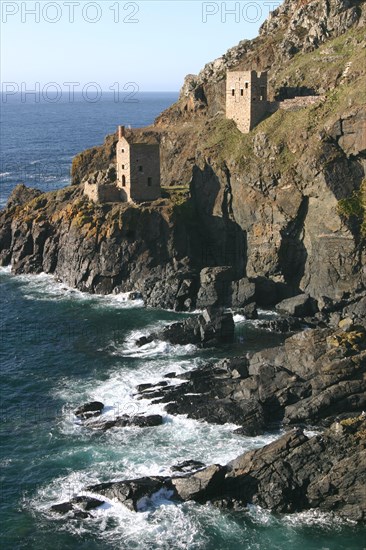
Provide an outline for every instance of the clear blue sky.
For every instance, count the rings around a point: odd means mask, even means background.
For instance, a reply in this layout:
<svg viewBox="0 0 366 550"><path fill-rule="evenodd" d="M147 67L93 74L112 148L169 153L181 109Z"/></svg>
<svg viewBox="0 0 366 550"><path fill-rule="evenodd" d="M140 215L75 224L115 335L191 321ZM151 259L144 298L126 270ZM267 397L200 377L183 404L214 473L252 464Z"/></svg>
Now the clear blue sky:
<svg viewBox="0 0 366 550"><path fill-rule="evenodd" d="M117 82L122 86L127 82L136 82L141 91L178 91L186 74L198 72L206 63L218 57L241 40L256 37L260 25L266 18L269 12L281 3L262 0L246 2L203 2L196 0L137 0L133 2L117 0L100 0L94 3L88 0L26 1L1 1L1 82L25 82L31 87L34 82L40 82L42 86L52 81L57 82L64 89L63 82L97 82L104 91ZM225 13L234 10L235 14Z"/></svg>

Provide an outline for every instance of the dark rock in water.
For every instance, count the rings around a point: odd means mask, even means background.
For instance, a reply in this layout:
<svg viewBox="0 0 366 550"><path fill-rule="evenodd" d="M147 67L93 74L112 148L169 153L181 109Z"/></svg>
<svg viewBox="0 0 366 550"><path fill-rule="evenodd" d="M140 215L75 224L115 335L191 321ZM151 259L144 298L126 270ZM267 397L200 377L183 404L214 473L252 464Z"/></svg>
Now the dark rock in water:
<svg viewBox="0 0 366 550"><path fill-rule="evenodd" d="M157 496L179 502L192 500L198 503L212 502L222 508L243 509L249 502L279 513L299 512L315 508L328 512L333 512L345 518L360 522L366 520L366 493L364 489L366 482L366 415L358 416L334 423L324 434L307 437L300 428L294 428L272 443L261 448L244 453L224 466L212 465L178 477L149 476L137 479L109 482L87 487L88 490L110 499L116 499L131 510L142 511L157 504ZM76 514L86 514L77 517L87 517L87 511L99 506L104 501L87 497L76 497L69 502L51 507L54 511L65 514L71 511ZM195 461L180 464L180 468L203 464Z"/></svg>
<svg viewBox="0 0 366 550"><path fill-rule="evenodd" d="M142 416L137 416L131 417L131 418L128 425L132 426L145 427L152 427L161 425L163 423L163 419L161 415L155 414L156 415Z"/></svg>
<svg viewBox="0 0 366 550"><path fill-rule="evenodd" d="M196 307L200 308L213 307L228 306L230 302L231 286L231 282L233 278L232 267L221 266L219 267L207 267L201 270L200 275L200 287L197 296Z"/></svg>
<svg viewBox="0 0 366 550"><path fill-rule="evenodd" d="M97 508L103 504L104 504L104 501L102 501L93 497L85 496L81 495L83 496L77 496L72 499L71 502L86 511L89 511L94 509Z"/></svg>
<svg viewBox="0 0 366 550"><path fill-rule="evenodd" d="M76 496L69 501L54 505L51 507L51 511L64 515L72 512L72 517L77 518L84 519L92 515L88 512L95 509L104 504L104 501L97 499L93 497L85 496Z"/></svg>
<svg viewBox="0 0 366 550"><path fill-rule="evenodd" d="M178 477L171 478L159 476L151 476L138 479L115 482L105 483L88 487L88 490L111 499L116 499L132 510L138 511L145 510L149 505L153 497L159 493L176 502L183 501L193 500L197 502L206 502L213 496L219 494L222 489L226 472L226 468L219 465L212 465L197 472Z"/></svg>
<svg viewBox="0 0 366 550"><path fill-rule="evenodd" d="M233 267L223 266L218 267L207 267L201 270L200 275L200 286L197 296L196 307L200 308L211 307L225 307L242 308L250 304L255 302L255 284L245 277L238 280L233 280Z"/></svg>
<svg viewBox="0 0 366 550"><path fill-rule="evenodd" d="M233 423L246 428L245 433L252 436L262 432L265 428L265 416L262 404L257 400L251 398L255 387L251 380L248 381L248 388L252 386L252 391L242 391L244 380L248 378L248 360L244 358L232 358L234 359L220 361L214 365L208 365L199 369L184 374L185 382L179 385L160 388L156 385L155 397L159 397L161 403L168 403L166 407L167 412L171 414L187 414L190 418L203 419L209 422L221 424L228 423Z"/></svg>
<svg viewBox="0 0 366 550"><path fill-rule="evenodd" d="M154 335L150 335L148 336L143 336L141 337L135 342L138 347L141 347L154 341Z"/></svg>
<svg viewBox="0 0 366 550"><path fill-rule="evenodd" d="M287 338L284 345L255 353L250 357L240 357L223 360L184 374L184 381L179 385L162 387L158 384L149 390L149 395L166 404L166 411L171 414L187 414L189 418L202 419L214 423L231 423L241 426L237 432L250 437L264 432L268 427L281 422L288 424L328 425L331 419L340 414L357 414L366 408L366 387L364 377L366 373L366 332L355 328L346 332L341 329L335 332L330 329L309 329Z"/></svg>
<svg viewBox="0 0 366 550"><path fill-rule="evenodd" d="M145 383L137 386L136 389L140 392L142 392L146 390L154 387L155 386L151 383Z"/></svg>
<svg viewBox="0 0 366 550"><path fill-rule="evenodd" d="M75 416L76 416L81 419L86 420L86 419L94 417L99 416L104 408L104 404L100 402L96 401L94 401L85 404L77 408L74 412Z"/></svg>
<svg viewBox="0 0 366 550"><path fill-rule="evenodd" d="M233 341L235 327L232 314L211 308L205 310L202 314L185 320L181 322L174 323L165 327L160 331L147 336L142 337L136 341L136 345L140 347L157 339L169 342L176 345L194 344L201 347L209 347L224 343L229 343Z"/></svg>
<svg viewBox="0 0 366 550"><path fill-rule="evenodd" d="M258 313L256 304L253 302L243 307L237 308L234 309L235 313L239 314L244 315L246 319L257 319L258 317Z"/></svg>
<svg viewBox="0 0 366 550"><path fill-rule="evenodd" d="M158 426L163 423L163 416L156 414L154 415L142 416L134 415L136 416L123 415L119 417L112 419L108 419L97 421L90 421L86 424L88 428L105 431L115 427L131 427L135 426L141 428Z"/></svg>
<svg viewBox="0 0 366 550"><path fill-rule="evenodd" d="M265 329L278 333L287 334L301 330L304 328L302 321L300 319L293 317L284 317L280 318L265 320L261 320L258 324L259 327Z"/></svg>
<svg viewBox="0 0 366 550"><path fill-rule="evenodd" d="M159 476L152 476L138 479L114 482L104 483L88 487L89 490L95 493L100 494L110 499L116 499L131 510L138 511L144 510L148 505L151 498L161 491L165 491L165 496L169 497L173 500L179 501L182 500L177 493L170 479Z"/></svg>
<svg viewBox="0 0 366 550"><path fill-rule="evenodd" d="M202 462L195 460L187 460L171 467L171 470L175 472L181 472L185 473L195 471L199 469L204 468L206 465Z"/></svg>
<svg viewBox="0 0 366 550"><path fill-rule="evenodd" d="M276 309L281 312L297 317L305 317L312 314L316 313L317 309L314 300L307 294L301 294L294 297L286 299L277 304Z"/></svg>
<svg viewBox="0 0 366 550"><path fill-rule="evenodd" d="M220 399L216 399L211 391L209 396L203 395L191 395L178 397L176 401L167 405L166 409L169 414L187 414L189 418L198 419L203 419L212 423L222 424L231 423L241 425L246 428L241 432L249 436L253 436L264 432L266 424L262 405L256 401L252 402L249 399L237 401L229 398Z"/></svg>
<svg viewBox="0 0 366 550"><path fill-rule="evenodd" d="M62 514L66 514L72 510L74 508L71 502L65 502L51 506L51 510L58 513Z"/></svg>
<svg viewBox="0 0 366 550"><path fill-rule="evenodd" d="M299 429L292 430L276 441L260 449L246 453L229 463L223 494L245 504L250 502L277 512L297 512L315 507L323 511L334 512L346 518L358 521L366 521L366 493L364 489L366 481L365 418L347 420L340 424L335 424L326 433L309 438Z"/></svg>
<svg viewBox="0 0 366 550"><path fill-rule="evenodd" d="M222 508L243 509L249 502L279 513L299 512L315 508L328 512L333 512L345 518L360 522L366 520L366 493L364 489L366 482L366 418L364 414L358 417L349 418L335 423L322 434L308 438L300 428L294 428L272 443L261 448L244 453L224 466L214 465L177 477L150 476L137 479L103 483L87 487L88 490L110 499L116 499L131 510L143 511L157 503L156 496L178 502L193 500L199 503L212 502ZM86 511L99 506L103 501L86 497L77 497L69 502L51 507L54 511L64 514L71 512L88 515ZM181 464L182 469L191 464L202 465L193 460Z"/></svg>
<svg viewBox="0 0 366 550"><path fill-rule="evenodd" d="M135 301L133 300L138 300L142 299L142 294L139 292L133 291L135 292L130 292L128 296L129 300Z"/></svg>
<svg viewBox="0 0 366 550"><path fill-rule="evenodd" d="M207 502L210 498L219 494L222 492L226 471L225 467L218 465L212 465L194 473L180 477L172 478L172 483L179 497L184 501L193 500L197 502Z"/></svg>

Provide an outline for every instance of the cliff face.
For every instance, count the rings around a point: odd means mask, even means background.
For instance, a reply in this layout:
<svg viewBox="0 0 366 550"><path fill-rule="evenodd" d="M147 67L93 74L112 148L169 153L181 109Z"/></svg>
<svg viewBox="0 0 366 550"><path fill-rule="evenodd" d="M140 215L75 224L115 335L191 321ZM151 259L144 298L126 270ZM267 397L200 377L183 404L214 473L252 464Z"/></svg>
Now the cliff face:
<svg viewBox="0 0 366 550"><path fill-rule="evenodd" d="M55 192L40 194L18 185L9 201L9 207L0 214L0 263L6 266L11 260L13 273L51 273L69 285L88 292L106 294L115 291L127 292L134 290L142 293L147 304L174 309L190 309L190 302L184 303L192 294L190 277L188 256L196 256L197 238L191 249L191 226L185 210L167 200L160 200L153 204L137 207L123 203L98 206L88 200L77 185Z"/></svg>
<svg viewBox="0 0 366 550"><path fill-rule="evenodd" d="M143 228L128 235L115 231L112 239L107 232L102 245L84 237L84 222L72 233L56 231L58 252L56 274L71 284L87 290L108 292L113 288L142 288L141 280L149 277L148 270L139 275L140 263L147 248L152 263L146 264L161 277L169 269L169 277L180 273L183 259L186 271L196 271L205 266L231 266L234 278L268 278L286 288L289 295L304 289L317 299L325 296L338 300L364 286L366 281L364 237L361 223L365 208L361 190L365 188L366 152L365 130L366 118L366 41L364 35L366 16L365 2L356 0L303 0L297 2L286 0L261 28L258 38L243 42L204 68L198 76L189 75L186 79L178 102L160 115L153 125L139 132L154 135L161 143L163 184L169 185L190 183L189 219L168 216L169 222L162 222L164 207L113 207L123 219L136 214ZM279 111L269 116L248 135L242 135L233 123L225 119L225 73L227 68L269 70L271 99L312 93L325 95L324 101L293 111ZM20 265L16 249L26 216L27 206L4 214L3 263L10 261L25 270L40 269L39 262L33 267L32 252L22 251ZM115 159L116 136L109 136L103 146L91 149L77 156L73 163L73 180L76 185L95 170L105 170ZM106 254L110 254L111 242L115 248L115 273L105 271ZM152 234L163 242L154 248L148 244L150 222ZM100 209L100 226L108 226L110 214ZM135 255L126 268L123 258L129 256L131 249L139 251L138 262ZM184 250L174 239L175 234L186 235ZM39 218L32 216L32 232L40 231ZM80 270L90 273L90 255L93 255L91 275L80 275Z"/></svg>

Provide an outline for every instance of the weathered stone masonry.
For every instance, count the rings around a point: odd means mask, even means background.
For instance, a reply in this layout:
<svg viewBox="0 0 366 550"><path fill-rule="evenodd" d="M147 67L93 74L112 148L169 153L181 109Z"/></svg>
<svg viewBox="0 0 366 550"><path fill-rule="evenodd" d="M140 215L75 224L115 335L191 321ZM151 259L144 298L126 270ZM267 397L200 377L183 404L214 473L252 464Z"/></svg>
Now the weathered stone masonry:
<svg viewBox="0 0 366 550"><path fill-rule="evenodd" d="M124 126L119 126L119 139L117 145L116 157L117 165L117 186L121 189L123 200L130 202L134 201L138 202L155 200L161 196L160 181L160 152L158 143L135 143L130 139L126 137Z"/></svg>
<svg viewBox="0 0 366 550"><path fill-rule="evenodd" d="M152 138L139 138L130 130L127 136L124 126L118 126L118 141L116 147L116 169L113 165L106 173L98 172L91 175L84 183L84 193L89 199L99 203L112 202L143 202L153 201L161 197L160 176L160 150L159 143ZM111 181L111 171L114 175Z"/></svg>
<svg viewBox="0 0 366 550"><path fill-rule="evenodd" d="M246 133L253 129L268 111L267 90L267 72L258 73L253 71L228 71L226 83L226 117L235 121L240 131Z"/></svg>

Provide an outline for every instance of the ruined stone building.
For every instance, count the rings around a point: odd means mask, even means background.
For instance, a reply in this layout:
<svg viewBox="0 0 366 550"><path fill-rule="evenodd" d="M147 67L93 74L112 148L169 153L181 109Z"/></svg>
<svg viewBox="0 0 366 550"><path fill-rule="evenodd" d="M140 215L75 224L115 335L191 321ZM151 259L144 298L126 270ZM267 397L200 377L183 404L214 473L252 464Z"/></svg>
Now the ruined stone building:
<svg viewBox="0 0 366 550"><path fill-rule="evenodd" d="M264 118L268 115L274 113L278 110L296 110L305 108L324 100L326 96L320 95L311 95L311 91L294 88L289 90L290 98L274 101L268 101L267 90L268 81L267 72L259 72L253 71L228 71L226 81L226 118L231 119L235 121L239 130L243 133L248 133Z"/></svg>
<svg viewBox="0 0 366 550"><path fill-rule="evenodd" d="M267 72L258 73L254 70L250 71L228 71L226 82L226 117L235 121L239 130L243 133L247 133L254 128L267 113L269 107L267 97Z"/></svg>
<svg viewBox="0 0 366 550"><path fill-rule="evenodd" d="M111 166L107 172L100 171L93 174L84 181L84 194L95 202L103 203L110 202L146 202L155 200L161 197L160 176L160 150L159 143L151 136L129 130L127 133L124 126L118 126L118 141L116 145L116 166Z"/></svg>
<svg viewBox="0 0 366 550"><path fill-rule="evenodd" d="M116 153L117 175L117 185L120 189L122 194L122 200L139 202L146 201L153 201L161 196L160 179L160 150L158 142L152 138L148 139L134 139L133 133L127 137L124 126L119 126L117 148Z"/></svg>

